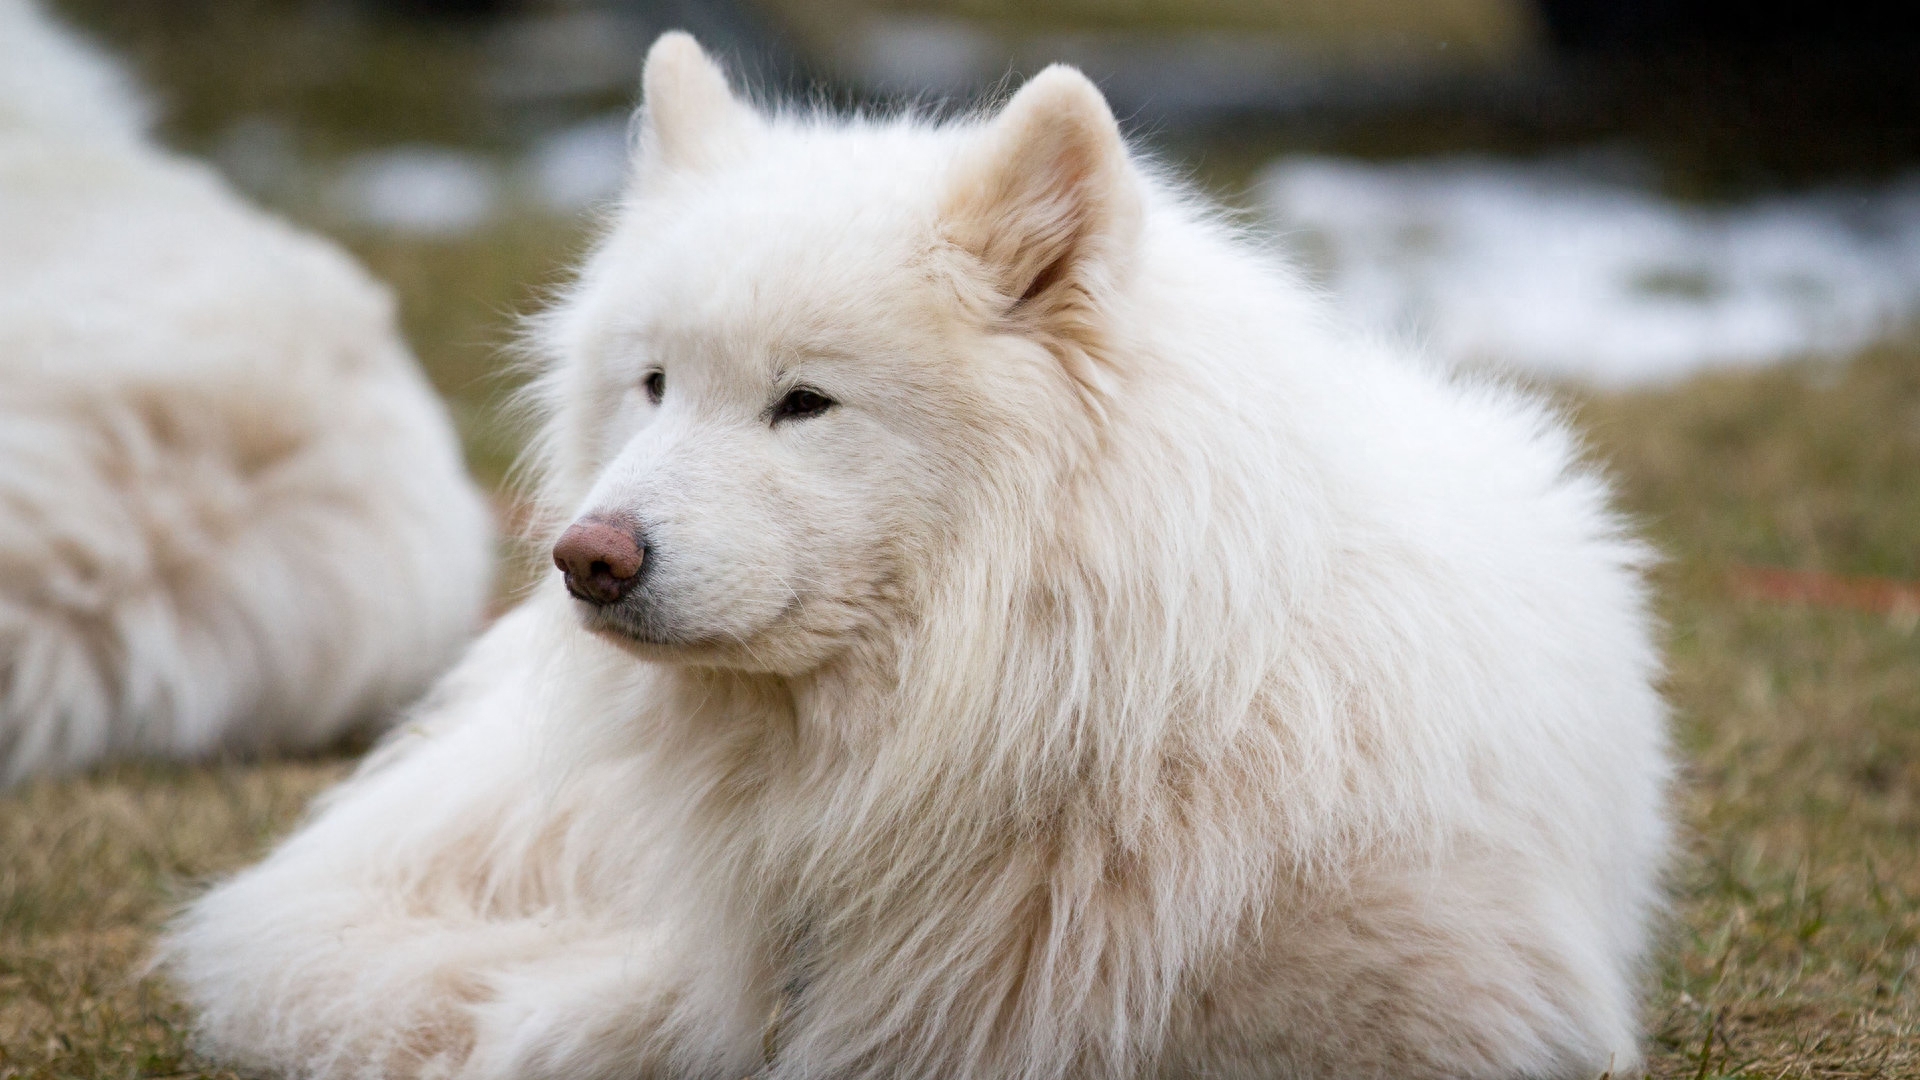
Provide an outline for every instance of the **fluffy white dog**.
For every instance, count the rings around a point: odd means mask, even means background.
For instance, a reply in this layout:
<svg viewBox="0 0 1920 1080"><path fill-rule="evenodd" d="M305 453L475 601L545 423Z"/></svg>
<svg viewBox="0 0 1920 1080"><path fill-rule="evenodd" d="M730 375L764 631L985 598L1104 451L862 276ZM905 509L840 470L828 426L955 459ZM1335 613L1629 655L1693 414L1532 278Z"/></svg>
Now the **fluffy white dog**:
<svg viewBox="0 0 1920 1080"><path fill-rule="evenodd" d="M487 635L418 717L267 861L206 895L178 923L166 952L214 1054L240 1067L297 1076L937 1078L1198 1077L1579 1077L1636 1064L1636 1001L1666 846L1664 724L1641 560L1564 427L1538 404L1496 386L1459 382L1339 332L1297 279L1130 154L1099 91L1072 69L1047 69L990 119L953 124L755 112L687 36L667 35L649 55L634 178L617 220L540 336L549 356L545 499L573 522L554 549L565 573Z"/></svg>
<svg viewBox="0 0 1920 1080"><path fill-rule="evenodd" d="M247 207L210 173L146 142L141 107L114 67L49 23L26 0L0 0L0 783L120 758L313 747L387 714L416 695L458 654L486 597L492 547L486 505L465 474L449 420L398 338L390 298L337 249Z"/></svg>

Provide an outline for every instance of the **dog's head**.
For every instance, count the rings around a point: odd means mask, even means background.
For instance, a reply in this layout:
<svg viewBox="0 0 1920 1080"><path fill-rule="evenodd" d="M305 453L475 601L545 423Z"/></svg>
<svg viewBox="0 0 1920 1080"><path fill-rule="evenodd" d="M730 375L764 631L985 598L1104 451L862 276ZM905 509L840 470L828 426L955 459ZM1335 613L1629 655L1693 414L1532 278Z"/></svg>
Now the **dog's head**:
<svg viewBox="0 0 1920 1080"><path fill-rule="evenodd" d="M570 296L547 323L550 494L574 516L554 555L587 626L648 657L793 674L816 666L865 633L886 632L966 544L1020 562L1045 532L1046 497L1072 467L1117 379L1107 307L1140 233L1142 188L1111 113L1096 87L1072 69L1049 68L988 120L954 125L763 114L733 95L720 69L685 34L666 34L648 54L631 181L618 215Z"/></svg>

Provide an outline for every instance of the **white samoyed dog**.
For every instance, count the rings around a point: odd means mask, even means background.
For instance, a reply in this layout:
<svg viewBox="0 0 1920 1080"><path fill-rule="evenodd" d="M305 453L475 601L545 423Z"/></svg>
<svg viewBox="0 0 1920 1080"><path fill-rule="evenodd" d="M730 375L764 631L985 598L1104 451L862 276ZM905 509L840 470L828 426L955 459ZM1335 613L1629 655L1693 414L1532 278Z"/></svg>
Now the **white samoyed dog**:
<svg viewBox="0 0 1920 1080"><path fill-rule="evenodd" d="M465 473L450 421L400 341L389 296L336 248L248 207L207 170L149 144L139 100L112 64L53 25L26 0L0 0L0 784L130 756L176 757L314 747L388 714L416 695L458 655L486 599L492 552L487 506Z"/></svg>
<svg viewBox="0 0 1920 1080"><path fill-rule="evenodd" d="M195 903L164 947L211 1052L241 1068L291 1076L556 1078L1585 1077L1635 1066L1637 997L1668 844L1664 717L1637 545L1562 424L1539 404L1498 386L1455 380L1342 332L1294 276L1131 154L1097 88L1067 67L1043 71L991 118L950 124L757 112L686 35L671 34L648 55L631 187L600 246L538 336L546 354L544 487L563 573L486 635L417 716L272 856Z"/></svg>

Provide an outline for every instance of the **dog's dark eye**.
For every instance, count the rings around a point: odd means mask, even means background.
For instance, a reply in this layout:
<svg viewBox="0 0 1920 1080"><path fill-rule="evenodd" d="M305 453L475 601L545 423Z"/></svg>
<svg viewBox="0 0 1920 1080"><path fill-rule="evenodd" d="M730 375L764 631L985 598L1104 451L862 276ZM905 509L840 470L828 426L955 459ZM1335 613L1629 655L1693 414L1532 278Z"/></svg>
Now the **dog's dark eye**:
<svg viewBox="0 0 1920 1080"><path fill-rule="evenodd" d="M797 388L784 395L773 409L772 420L776 423L783 420L811 418L825 412L835 404L833 400L813 390L805 388Z"/></svg>
<svg viewBox="0 0 1920 1080"><path fill-rule="evenodd" d="M648 399L654 404L659 404L663 400L665 385L665 379L664 372L656 370L648 374L643 381L643 386Z"/></svg>

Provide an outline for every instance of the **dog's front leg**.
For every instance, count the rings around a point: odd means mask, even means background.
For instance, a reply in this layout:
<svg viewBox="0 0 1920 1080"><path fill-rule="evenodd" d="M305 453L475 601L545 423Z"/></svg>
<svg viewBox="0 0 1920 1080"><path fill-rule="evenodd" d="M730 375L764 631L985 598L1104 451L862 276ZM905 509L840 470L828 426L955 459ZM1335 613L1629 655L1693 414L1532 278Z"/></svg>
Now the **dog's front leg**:
<svg viewBox="0 0 1920 1080"><path fill-rule="evenodd" d="M662 927L643 933L604 933L579 936L538 959L500 972L490 978L490 995L472 1008L475 1045L462 1075L477 1080L524 1080L544 1077L673 1080L735 1080L756 1073L763 1064L763 1033L767 1012L759 995L742 988L741 970L716 949L697 955L683 946L694 935Z"/></svg>

